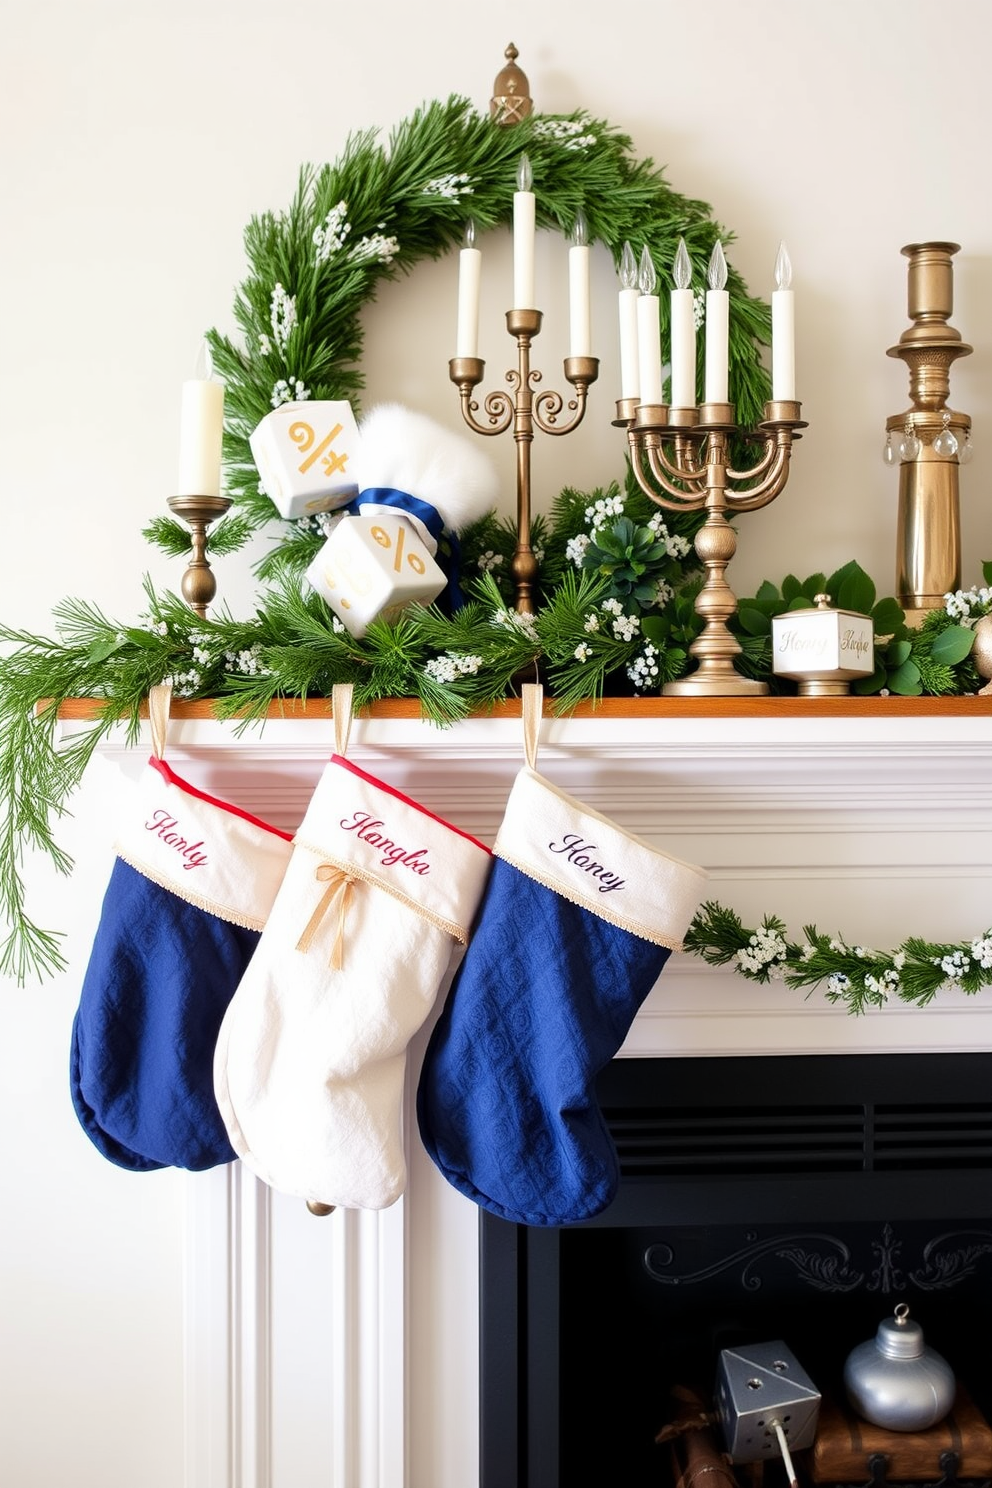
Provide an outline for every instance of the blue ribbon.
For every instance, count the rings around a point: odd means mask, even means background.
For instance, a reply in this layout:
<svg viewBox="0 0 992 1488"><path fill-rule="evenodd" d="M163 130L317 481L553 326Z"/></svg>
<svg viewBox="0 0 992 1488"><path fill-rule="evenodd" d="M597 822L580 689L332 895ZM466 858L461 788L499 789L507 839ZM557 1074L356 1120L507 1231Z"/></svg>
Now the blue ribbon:
<svg viewBox="0 0 992 1488"><path fill-rule="evenodd" d="M401 513L414 516L422 522L435 542L439 544L444 528L443 519L437 509L429 503L397 488L364 488L342 510L358 515L362 506L369 505L393 507Z"/></svg>
<svg viewBox="0 0 992 1488"><path fill-rule="evenodd" d="M452 611L463 608L465 601L459 586L460 548L456 534L445 529L442 516L433 505L406 492L393 488L364 488L341 511L359 516L364 506L392 507L400 514L410 515L420 519L438 546L436 560L447 576L447 586L438 599L442 602L446 601ZM441 552L442 535L450 549L450 554Z"/></svg>

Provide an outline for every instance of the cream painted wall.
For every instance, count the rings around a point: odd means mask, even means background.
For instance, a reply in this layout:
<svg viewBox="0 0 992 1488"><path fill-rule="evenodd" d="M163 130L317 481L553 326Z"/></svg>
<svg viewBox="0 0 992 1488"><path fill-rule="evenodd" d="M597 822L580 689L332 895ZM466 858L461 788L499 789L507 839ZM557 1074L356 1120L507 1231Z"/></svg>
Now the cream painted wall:
<svg viewBox="0 0 992 1488"><path fill-rule="evenodd" d="M796 271L799 393L810 425L784 496L744 526L731 580L745 594L763 579L859 559L886 593L894 584L895 475L880 460L885 418L908 403L906 370L884 354L907 325L904 244L931 238L957 240L955 324L976 351L952 370L952 403L973 417L977 456L961 477L966 584L992 554L992 513L986 492L992 467L992 225L985 194L992 108L988 79L992 13L983 0L772 0L630 3L618 10L577 0L481 7L382 0L374 9L303 0L285 8L252 0L36 0L31 7L0 0L4 40L0 94L0 490L6 523L0 619L50 633L52 605L65 594L89 598L123 621L140 613L142 574L174 588L180 573L141 540L140 530L174 489L180 391L206 326L229 328L247 219L289 203L301 163L336 158L350 130L392 126L424 101L460 92L485 109L506 42L516 41L539 108L561 112L580 105L630 133L638 153L664 165L673 188L704 201L737 237L731 255L754 292L768 294L778 240L786 239ZM65 1071L69 1026L102 889L105 860L87 845L85 803L73 839L90 870L61 885L39 864L30 877L39 915L67 928L74 970L54 985L0 988L0 1157L6 1181L0 1256L0 1476L12 1488L173 1488L182 1481L181 1179L173 1172L136 1177L108 1166L81 1135L69 1106ZM445 261L387 289L366 314L368 402L398 397L460 428L446 367L453 340L455 265ZM595 266L595 332L603 367L586 427L573 438L534 445L538 507L564 483L590 487L621 473L623 441L609 423L617 390L613 272L601 250ZM482 350L496 381L505 361L509 266L505 236L486 245ZM564 346L560 244L542 240L537 283L548 314L539 357L551 386ZM217 564L222 594L237 611L252 604L250 566L244 555ZM512 450L496 449L511 510Z"/></svg>

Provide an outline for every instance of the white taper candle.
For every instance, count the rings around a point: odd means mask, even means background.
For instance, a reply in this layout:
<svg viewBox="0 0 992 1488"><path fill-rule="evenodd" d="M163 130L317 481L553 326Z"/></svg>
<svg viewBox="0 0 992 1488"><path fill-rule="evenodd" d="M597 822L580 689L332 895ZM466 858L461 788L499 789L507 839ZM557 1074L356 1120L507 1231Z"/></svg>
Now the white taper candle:
<svg viewBox="0 0 992 1488"><path fill-rule="evenodd" d="M661 362L659 297L654 291L657 281L656 273L646 245L640 259L638 282L640 290L637 306L638 367L641 405L663 405L662 366Z"/></svg>
<svg viewBox="0 0 992 1488"><path fill-rule="evenodd" d="M573 243L569 251L570 355L574 357L588 357L592 355L591 338L590 250L585 216L580 210L576 216L573 234Z"/></svg>
<svg viewBox="0 0 992 1488"><path fill-rule="evenodd" d="M620 269L620 279L621 287L618 293L619 340L620 346L620 395L622 399L639 399L640 385L638 359L638 312L637 266L630 243L625 241L622 251Z"/></svg>
<svg viewBox="0 0 992 1488"><path fill-rule="evenodd" d="M684 240L680 238L674 266L675 287L671 293L671 402L673 407L694 407L696 403L696 339L693 296L691 286L691 265Z"/></svg>
<svg viewBox="0 0 992 1488"><path fill-rule="evenodd" d="M706 294L704 401L708 403L727 403L729 390L729 294L725 287L727 282L727 266L721 243L718 239L712 251L707 278L709 287Z"/></svg>
<svg viewBox="0 0 992 1488"><path fill-rule="evenodd" d="M796 400L794 299L791 287L792 267L785 244L780 243L775 268L776 289L772 294L772 400Z"/></svg>
<svg viewBox="0 0 992 1488"><path fill-rule="evenodd" d="M513 260L514 282L513 305L514 309L535 309L535 257L536 199L530 187L533 179L531 165L525 153L520 158L517 175L517 187L513 199Z"/></svg>
<svg viewBox="0 0 992 1488"><path fill-rule="evenodd" d="M181 405L178 495L220 496L224 393L224 384L208 379L189 379L183 383Z"/></svg>
<svg viewBox="0 0 992 1488"><path fill-rule="evenodd" d="M469 220L465 230L464 245L461 249L459 259L458 307L455 357L478 357L478 349L481 273L481 251L475 247L475 223Z"/></svg>

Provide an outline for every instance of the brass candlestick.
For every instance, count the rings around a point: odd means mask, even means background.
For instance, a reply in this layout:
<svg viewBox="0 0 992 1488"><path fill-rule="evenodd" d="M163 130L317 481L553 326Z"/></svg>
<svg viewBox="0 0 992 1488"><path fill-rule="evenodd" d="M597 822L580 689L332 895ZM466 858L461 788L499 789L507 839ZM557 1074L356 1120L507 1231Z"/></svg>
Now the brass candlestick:
<svg viewBox="0 0 992 1488"><path fill-rule="evenodd" d="M231 498L219 496L180 495L168 498L167 503L171 511L190 527L192 538L191 558L181 581L181 595L200 618L205 618L207 607L216 594L217 582L206 556L208 529L211 523L226 513L231 504Z"/></svg>
<svg viewBox="0 0 992 1488"><path fill-rule="evenodd" d="M641 489L657 504L669 510L686 512L706 510L706 521L695 537L695 550L706 569L706 580L695 601L696 612L705 620L705 629L689 648L699 667L690 676L664 685L664 694L695 696L755 695L768 693L767 683L743 677L734 668L733 659L742 649L726 623L736 611L737 601L724 576L736 549L736 536L726 516L758 509L773 501L788 481L792 444L806 424L800 417L801 403L789 399L767 402L765 416L755 431L738 431L731 403L705 403L696 408L670 408L664 405L638 405L627 399L617 403L617 423L626 425L633 471ZM759 456L749 470L736 470L730 466L729 442L737 431L761 448Z"/></svg>
<svg viewBox="0 0 992 1488"><path fill-rule="evenodd" d="M516 508L517 540L511 567L515 588L515 603L518 613L534 614L534 593L538 564L530 544L531 497L531 449L535 428L550 435L565 435L577 429L585 414L588 388L598 377L599 360L591 356L570 356L563 359L564 375L576 392L567 405L570 416L562 423L559 418L565 405L562 394L548 390L533 393L543 374L530 366L531 345L542 326L542 312L532 309L514 309L506 312L507 332L516 339L518 366L505 374L514 394L501 389L488 393L483 404L488 423L475 418L480 405L472 395L484 376L485 362L477 357L456 357L449 361L450 380L458 386L463 419L477 433L490 436L504 433L512 424L516 450Z"/></svg>
<svg viewBox="0 0 992 1488"><path fill-rule="evenodd" d="M953 256L960 246L946 241L904 246L902 253L908 257L908 313L913 323L886 354L903 360L909 369L912 407L887 419L886 461L900 466L897 529L897 596L910 624L919 624L929 610L942 607L944 594L961 587L961 550L958 469L971 456L970 417L947 407L951 363L973 350L947 321L953 309Z"/></svg>

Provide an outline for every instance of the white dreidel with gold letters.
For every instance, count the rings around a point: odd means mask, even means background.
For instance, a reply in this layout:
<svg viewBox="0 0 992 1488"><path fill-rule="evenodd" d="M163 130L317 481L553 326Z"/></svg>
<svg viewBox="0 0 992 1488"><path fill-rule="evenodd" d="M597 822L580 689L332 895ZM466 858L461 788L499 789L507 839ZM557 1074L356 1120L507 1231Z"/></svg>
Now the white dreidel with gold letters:
<svg viewBox="0 0 992 1488"><path fill-rule="evenodd" d="M350 402L339 400L287 402L265 416L250 435L249 443L262 487L284 519L296 520L342 507L358 492L355 462L359 436Z"/></svg>
<svg viewBox="0 0 992 1488"><path fill-rule="evenodd" d="M429 604L447 592L450 608L457 609L462 601L452 563L459 529L481 517L495 505L499 487L492 464L466 436L454 433L425 416L398 405L380 405L360 423L356 468L358 494L332 517L328 538L307 570L306 577L352 635L361 638L374 618L392 619L411 603Z"/></svg>

